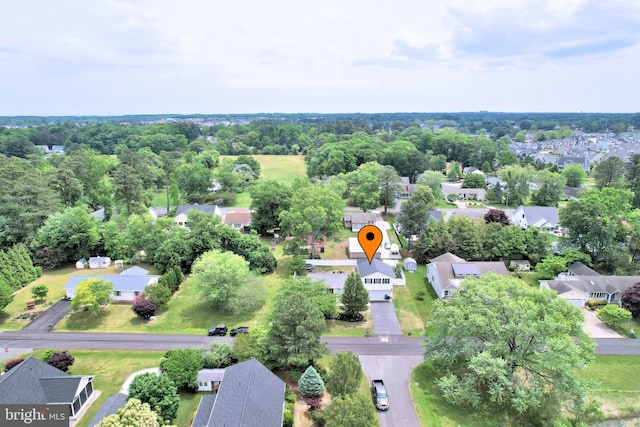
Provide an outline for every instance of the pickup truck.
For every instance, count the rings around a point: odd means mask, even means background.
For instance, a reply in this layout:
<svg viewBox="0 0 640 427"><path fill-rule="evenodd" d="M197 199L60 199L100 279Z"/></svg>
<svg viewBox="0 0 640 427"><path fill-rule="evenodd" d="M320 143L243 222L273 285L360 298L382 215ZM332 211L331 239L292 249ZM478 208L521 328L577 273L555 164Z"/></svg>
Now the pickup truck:
<svg viewBox="0 0 640 427"><path fill-rule="evenodd" d="M377 409L385 411L389 409L389 403L388 396L383 380L378 379L371 382L371 392L374 403Z"/></svg>

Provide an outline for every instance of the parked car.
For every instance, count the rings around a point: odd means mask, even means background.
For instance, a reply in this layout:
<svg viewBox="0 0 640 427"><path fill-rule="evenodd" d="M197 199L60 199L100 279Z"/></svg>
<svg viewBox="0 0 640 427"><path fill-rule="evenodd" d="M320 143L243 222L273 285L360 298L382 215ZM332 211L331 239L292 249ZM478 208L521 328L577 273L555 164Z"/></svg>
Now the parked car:
<svg viewBox="0 0 640 427"><path fill-rule="evenodd" d="M389 249L391 248L391 243L389 241L385 241L384 244L384 248L388 250Z"/></svg>
<svg viewBox="0 0 640 427"><path fill-rule="evenodd" d="M314 265L310 263L306 263L305 266L307 271L312 271L314 269Z"/></svg>
<svg viewBox="0 0 640 427"><path fill-rule="evenodd" d="M371 392L374 403L377 409L385 411L389 409L389 403L388 396L383 380L379 379L372 381L371 386Z"/></svg>
<svg viewBox="0 0 640 427"><path fill-rule="evenodd" d="M249 333L249 327L245 326L241 326L233 329L230 331L229 335L233 337L237 335L238 334L245 334Z"/></svg>
<svg viewBox="0 0 640 427"><path fill-rule="evenodd" d="M212 336L217 335L222 336L226 336L228 330L226 325L222 324L221 324L219 325L218 325L214 328L209 329L208 334L208 336Z"/></svg>

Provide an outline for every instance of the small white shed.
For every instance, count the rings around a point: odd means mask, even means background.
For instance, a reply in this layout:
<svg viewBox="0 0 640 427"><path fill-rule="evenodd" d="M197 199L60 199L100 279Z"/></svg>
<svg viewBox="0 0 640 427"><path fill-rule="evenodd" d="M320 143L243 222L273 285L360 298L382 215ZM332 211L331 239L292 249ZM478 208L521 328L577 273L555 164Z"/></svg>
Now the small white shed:
<svg viewBox="0 0 640 427"><path fill-rule="evenodd" d="M108 268L111 264L111 259L108 257L103 257L97 256L99 257L90 257L88 261L90 270L91 269L95 269Z"/></svg>
<svg viewBox="0 0 640 427"><path fill-rule="evenodd" d="M413 272L417 270L417 262L412 258L409 257L404 259L404 267L405 271L409 272Z"/></svg>
<svg viewBox="0 0 640 427"><path fill-rule="evenodd" d="M225 369L224 368L220 369L201 369L197 374L198 387L198 391L212 391L214 387L220 385L224 377Z"/></svg>
<svg viewBox="0 0 640 427"><path fill-rule="evenodd" d="M88 263L88 262L85 258L79 259L81 260L76 261L76 269L84 269L87 267Z"/></svg>

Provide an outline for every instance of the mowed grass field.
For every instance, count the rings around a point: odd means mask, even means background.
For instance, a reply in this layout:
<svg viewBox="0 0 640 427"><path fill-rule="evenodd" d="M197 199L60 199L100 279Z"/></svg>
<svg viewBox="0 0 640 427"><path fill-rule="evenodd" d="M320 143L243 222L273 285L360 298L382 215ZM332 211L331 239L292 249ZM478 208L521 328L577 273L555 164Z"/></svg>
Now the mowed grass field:
<svg viewBox="0 0 640 427"><path fill-rule="evenodd" d="M273 180L283 184L290 185L291 181L296 178L302 178L306 176L306 166L303 155L290 155L286 156L274 155L252 155L251 157L255 158L261 166L261 179L268 180ZM221 159L228 158L234 159L238 156L221 156Z"/></svg>

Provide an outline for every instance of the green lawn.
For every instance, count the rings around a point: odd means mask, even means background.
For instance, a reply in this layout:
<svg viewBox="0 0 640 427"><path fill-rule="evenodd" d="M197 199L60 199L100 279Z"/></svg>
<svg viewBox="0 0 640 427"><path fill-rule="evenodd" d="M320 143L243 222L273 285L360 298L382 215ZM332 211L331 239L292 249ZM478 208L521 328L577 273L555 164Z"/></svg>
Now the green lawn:
<svg viewBox="0 0 640 427"><path fill-rule="evenodd" d="M532 272L514 272L510 273L511 276L518 278L522 280L531 286L537 288L540 286L539 281L543 278L541 274L536 272L530 271Z"/></svg>
<svg viewBox="0 0 640 427"><path fill-rule="evenodd" d="M435 208L446 208L444 209L453 208L458 208L456 207L458 206L453 203L446 201L448 200L438 198L438 199L435 200Z"/></svg>
<svg viewBox="0 0 640 427"><path fill-rule="evenodd" d="M400 324L401 329L405 335L421 335L425 332L424 325L431 320L431 313L433 302L437 297L426 279L426 266L418 266L417 272L409 273L405 272L406 283L405 287L399 286L394 287L394 296L393 301ZM422 301L417 299L419 292L424 292Z"/></svg>
<svg viewBox="0 0 640 427"><path fill-rule="evenodd" d="M260 163L261 169L261 179L274 180L283 184L290 185L293 178L301 178L306 176L306 165L304 161L304 156L298 155L299 156L259 155L251 155ZM238 156L221 156L221 159L226 158L230 158L234 159Z"/></svg>

